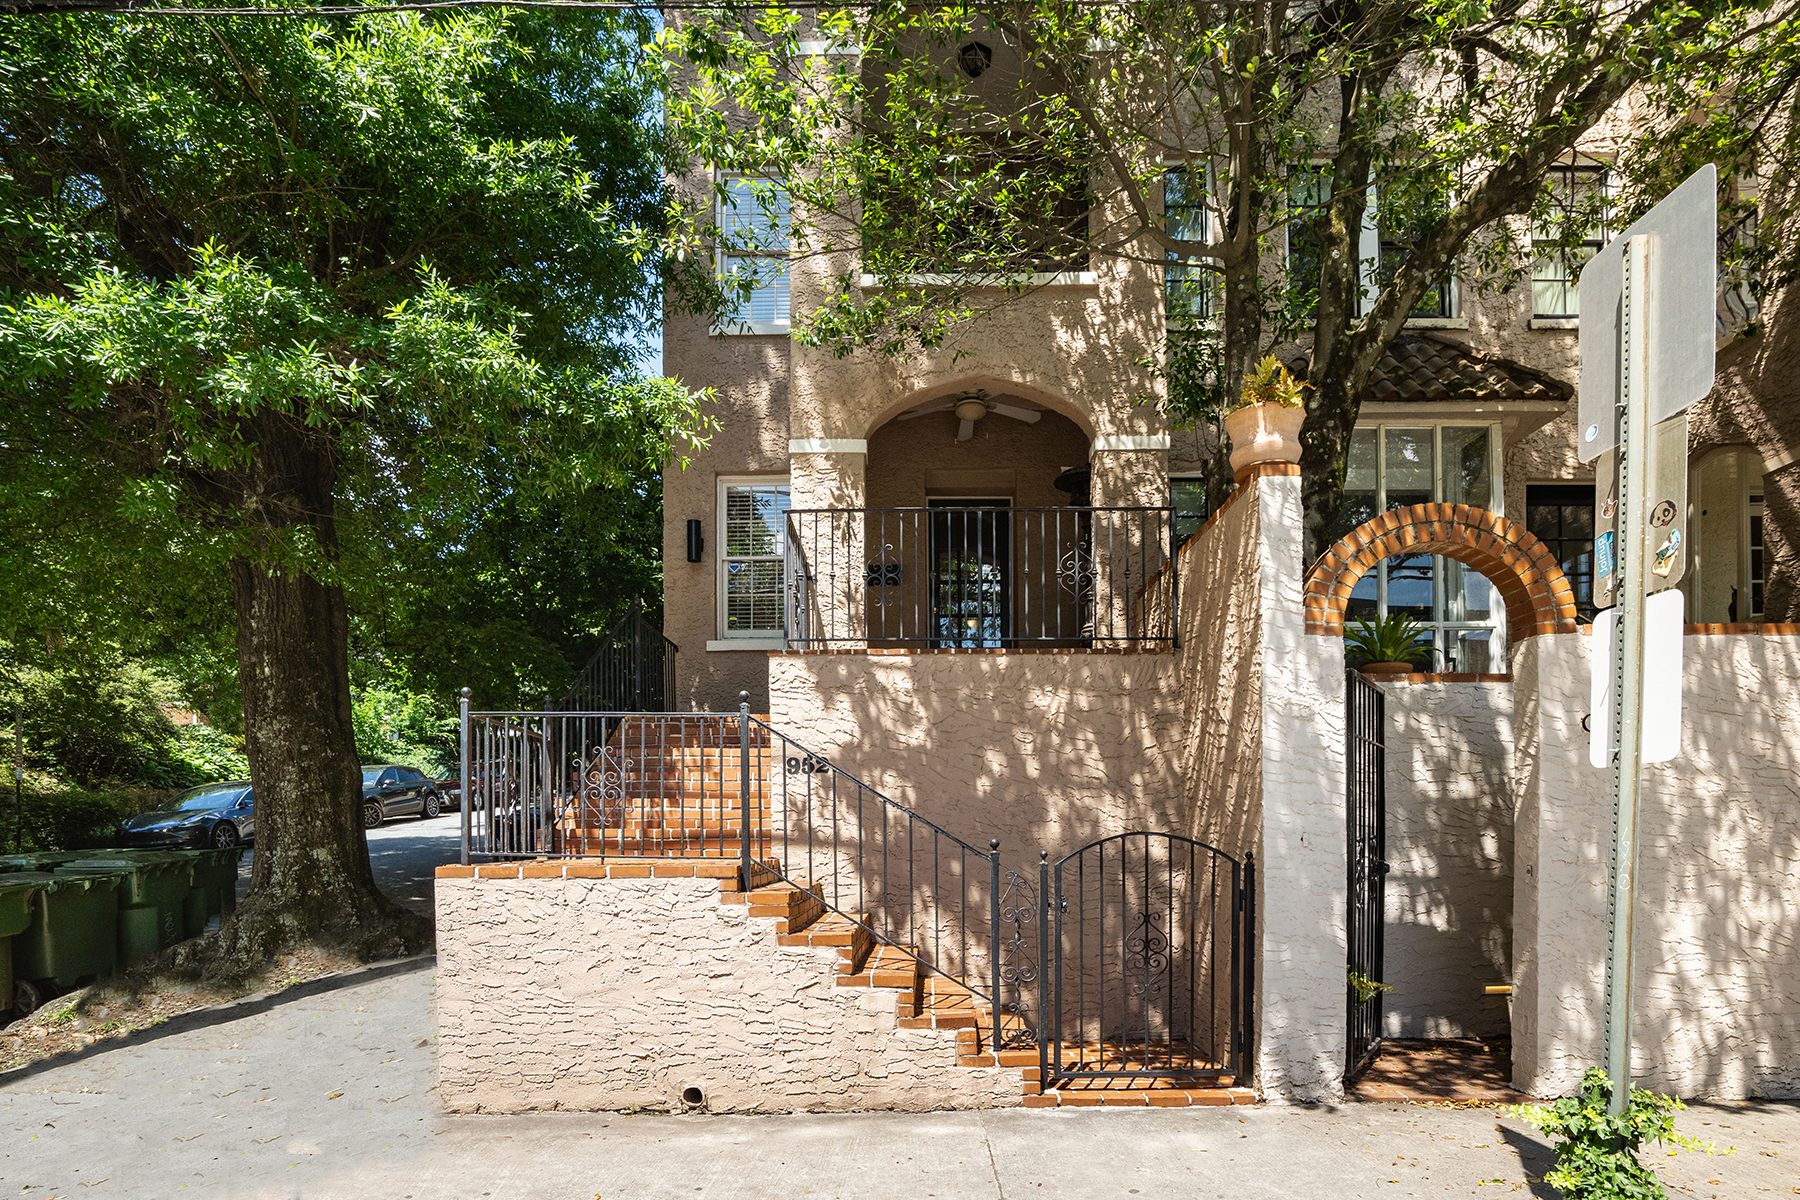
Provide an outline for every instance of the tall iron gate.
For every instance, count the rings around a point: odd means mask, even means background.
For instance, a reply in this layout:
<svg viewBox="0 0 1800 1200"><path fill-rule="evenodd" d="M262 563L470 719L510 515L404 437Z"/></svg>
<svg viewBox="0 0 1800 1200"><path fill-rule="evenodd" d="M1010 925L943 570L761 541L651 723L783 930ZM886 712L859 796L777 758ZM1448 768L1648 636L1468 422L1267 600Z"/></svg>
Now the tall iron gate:
<svg viewBox="0 0 1800 1200"><path fill-rule="evenodd" d="M1347 1009L1348 1041L1346 1076L1355 1073L1373 1053L1381 1040L1382 994L1378 986L1384 981L1383 948L1385 879L1389 866L1385 859L1385 694L1355 669L1347 672L1347 743L1348 924Z"/></svg>
<svg viewBox="0 0 1800 1200"><path fill-rule="evenodd" d="M1047 970L1039 1052L1045 1088L1079 1079L1160 1077L1215 1084L1244 1079L1253 990L1247 931L1254 929L1254 862L1247 856L1243 863L1209 845L1174 834L1133 832L1099 840L1051 865L1041 865L1040 889L1047 899L1040 938Z"/></svg>

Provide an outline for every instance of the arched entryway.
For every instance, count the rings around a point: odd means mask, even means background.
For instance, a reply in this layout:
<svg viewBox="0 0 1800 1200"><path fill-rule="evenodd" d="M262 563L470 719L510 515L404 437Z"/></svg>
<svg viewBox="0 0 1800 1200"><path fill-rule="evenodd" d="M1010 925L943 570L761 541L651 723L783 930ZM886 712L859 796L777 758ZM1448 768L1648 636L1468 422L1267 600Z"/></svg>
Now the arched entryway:
<svg viewBox="0 0 1800 1200"><path fill-rule="evenodd" d="M1305 577L1304 603L1307 632L1318 634L1342 634L1346 606L1358 580L1382 560L1395 555L1437 554L1452 558L1486 577L1499 592L1505 606L1509 636L1514 639L1545 633L1574 632L1578 623L1573 591L1549 548L1522 526L1492 511L1458 504L1428 503L1392 510L1359 526L1324 553Z"/></svg>

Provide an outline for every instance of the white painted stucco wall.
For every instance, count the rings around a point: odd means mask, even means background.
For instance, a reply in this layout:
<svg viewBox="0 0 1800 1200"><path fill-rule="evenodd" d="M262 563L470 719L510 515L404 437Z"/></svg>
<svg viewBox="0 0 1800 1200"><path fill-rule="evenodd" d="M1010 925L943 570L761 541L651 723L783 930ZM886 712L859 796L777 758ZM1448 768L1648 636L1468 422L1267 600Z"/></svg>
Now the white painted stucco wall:
<svg viewBox="0 0 1800 1200"><path fill-rule="evenodd" d="M1384 1000L1383 1034L1390 1037L1431 1038L1504 1036L1510 1027L1506 997L1485 995L1483 987L1510 983L1513 892L1512 685L1500 682L1392 682L1380 684L1385 697L1387 778L1384 979L1393 989Z"/></svg>
<svg viewBox="0 0 1800 1200"><path fill-rule="evenodd" d="M720 904L716 879L453 879L436 880L440 1097L450 1111L611 1110L638 1107L679 1110L684 1087L699 1087L711 1112L903 1110L1017 1106L1023 1093L1018 1070L957 1067L954 1032L897 1028L895 990L835 987L835 950L777 946L774 919L747 917L745 906Z"/></svg>
<svg viewBox="0 0 1800 1200"><path fill-rule="evenodd" d="M1633 1073L1639 1085L1684 1096L1800 1096L1800 760L1800 637L1734 635L1686 637L1682 756L1647 770L1642 807ZM1571 634L1528 639L1515 651L1516 795L1514 1066L1516 1086L1538 1095L1566 1094L1602 1055L1602 963L1606 942L1606 882L1611 814L1607 773L1589 767L1582 718L1587 710L1592 638Z"/></svg>

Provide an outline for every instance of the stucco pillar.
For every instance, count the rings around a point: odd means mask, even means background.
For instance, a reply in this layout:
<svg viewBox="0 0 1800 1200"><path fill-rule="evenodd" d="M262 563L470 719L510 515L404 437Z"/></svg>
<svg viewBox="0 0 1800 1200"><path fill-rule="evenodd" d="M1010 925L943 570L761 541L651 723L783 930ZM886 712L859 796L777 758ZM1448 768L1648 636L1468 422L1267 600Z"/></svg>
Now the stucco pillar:
<svg viewBox="0 0 1800 1200"><path fill-rule="evenodd" d="M790 548L788 586L790 590L789 640L812 650L866 648L865 518L861 511L865 502L866 441L846 439L797 439L791 443L790 500L793 513L789 522L797 543Z"/></svg>
<svg viewBox="0 0 1800 1200"><path fill-rule="evenodd" d="M1301 590L1301 480L1293 475L1256 478L1260 514L1262 771L1263 825L1258 856L1259 1014L1258 1082L1266 1098L1278 1102L1340 1099L1346 1051L1347 867L1344 660L1342 638L1306 633Z"/></svg>

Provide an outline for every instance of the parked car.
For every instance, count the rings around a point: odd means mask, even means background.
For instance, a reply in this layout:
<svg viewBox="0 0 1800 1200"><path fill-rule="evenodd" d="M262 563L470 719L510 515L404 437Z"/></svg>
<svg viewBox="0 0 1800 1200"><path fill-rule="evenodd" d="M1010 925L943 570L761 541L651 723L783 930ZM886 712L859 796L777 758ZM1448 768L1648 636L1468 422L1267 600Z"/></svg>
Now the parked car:
<svg viewBox="0 0 1800 1200"><path fill-rule="evenodd" d="M434 786L439 795L441 807L449 811L460 811L462 804L461 777L457 774L453 774L435 781Z"/></svg>
<svg viewBox="0 0 1800 1200"><path fill-rule="evenodd" d="M125 819L118 828L121 845L137 847L170 846L207 846L228 848L254 839L254 806L250 781L230 781L202 785L179 792L156 808Z"/></svg>
<svg viewBox="0 0 1800 1200"><path fill-rule="evenodd" d="M376 828L392 816L416 815L423 819L437 817L443 809L440 795L432 781L415 769L395 764L378 764L363 766L363 822L366 829Z"/></svg>

